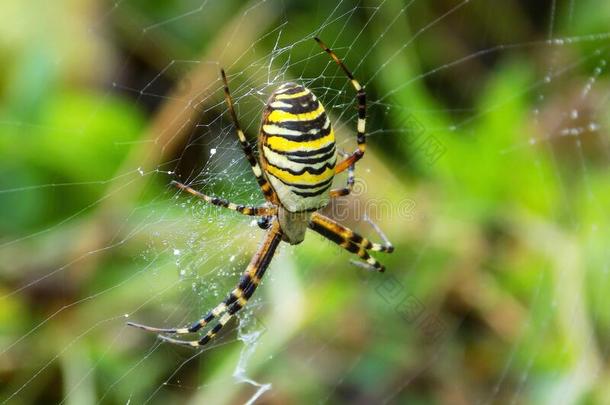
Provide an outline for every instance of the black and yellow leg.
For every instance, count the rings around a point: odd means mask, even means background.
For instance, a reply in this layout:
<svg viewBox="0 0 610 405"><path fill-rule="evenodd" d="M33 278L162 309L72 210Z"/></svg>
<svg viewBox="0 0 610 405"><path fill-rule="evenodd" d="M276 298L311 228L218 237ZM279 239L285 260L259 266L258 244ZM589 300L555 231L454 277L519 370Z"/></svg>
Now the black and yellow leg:
<svg viewBox="0 0 610 405"><path fill-rule="evenodd" d="M264 176L260 166L253 152L253 148L251 144L247 139L239 123L236 112L234 108L234 103L230 92L226 75L224 69L221 69L221 74L223 82L225 98L228 106L229 112L234 123L239 142L243 150L266 200L276 202L276 197L274 192L269 183Z"/></svg>
<svg viewBox="0 0 610 405"><path fill-rule="evenodd" d="M363 86L356 80L351 72L346 66L328 46L318 38L316 36L314 39L325 52L329 54L332 59L337 63L349 79L352 85L357 92L356 96L358 104L357 138L358 148L348 157L339 163L335 168L335 173L341 173L357 162L364 155L366 148L366 140L365 136L366 126L366 94Z"/></svg>
<svg viewBox="0 0 610 405"><path fill-rule="evenodd" d="M225 312L232 299L234 299L232 295L212 310L202 319L194 323L190 327L178 328L160 328L148 326L131 322L128 322L127 325L141 329L149 332L175 334L183 334L194 333Z"/></svg>
<svg viewBox="0 0 610 405"><path fill-rule="evenodd" d="M210 204L223 207L249 216L270 216L275 214L278 209L274 207L260 206L248 206L240 204L236 204L228 201L228 200L206 195L197 191L190 187L176 181L172 181L171 183L178 188L196 197L201 199Z"/></svg>
<svg viewBox="0 0 610 405"><path fill-rule="evenodd" d="M195 333L210 323L211 321L225 313L235 303L241 300L244 295L244 291L249 287L252 282L255 271L252 266L248 266L246 270L241 277L237 286L229 295L226 299L211 310L201 319L193 323L190 327L176 328L160 328L147 326L130 322L128 322L128 325L142 329L149 332L173 334L184 334Z"/></svg>
<svg viewBox="0 0 610 405"><path fill-rule="evenodd" d="M216 335L233 316L246 305L248 301L255 291L271 261L275 251L281 240L282 234L278 221L274 220L265 238L258 251L250 262L237 287L233 290L228 298L207 316L200 321L196 322L191 328L175 330L159 330L163 333L189 333L196 332L204 326L208 325L212 319L218 318L218 323L208 331L201 339L189 341L176 339L161 335L161 339L170 343L195 347L199 347L203 346L213 339ZM216 314L212 313L218 308L222 308L222 312Z"/></svg>
<svg viewBox="0 0 610 405"><path fill-rule="evenodd" d="M355 166L353 163L348 169L347 184L345 188L334 189L330 190L330 198L334 198L349 195L352 191L355 181ZM343 155L349 155L346 153L341 153Z"/></svg>
<svg viewBox="0 0 610 405"><path fill-rule="evenodd" d="M383 244L374 243L354 232L350 229L321 214L314 212L311 217L309 224L309 228L337 244L346 250L356 255L365 262L354 262L358 265L381 272L384 271L384 266L371 256L369 255L368 251L374 251L390 253L395 249L377 225L368 220L382 239Z"/></svg>

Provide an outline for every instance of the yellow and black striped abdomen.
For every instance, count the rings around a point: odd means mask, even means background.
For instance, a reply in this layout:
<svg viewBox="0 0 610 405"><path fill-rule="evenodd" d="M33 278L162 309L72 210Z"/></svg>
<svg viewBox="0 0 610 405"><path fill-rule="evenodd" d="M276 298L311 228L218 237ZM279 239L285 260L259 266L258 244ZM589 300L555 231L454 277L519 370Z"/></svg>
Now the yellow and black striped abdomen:
<svg viewBox="0 0 610 405"><path fill-rule="evenodd" d="M263 119L259 142L261 161L265 174L275 191L282 205L290 212L299 212L319 209L328 203L328 192L334 177L336 160L335 137L329 120L322 105L311 91L304 87L293 83L287 83L274 92L267 103Z"/></svg>

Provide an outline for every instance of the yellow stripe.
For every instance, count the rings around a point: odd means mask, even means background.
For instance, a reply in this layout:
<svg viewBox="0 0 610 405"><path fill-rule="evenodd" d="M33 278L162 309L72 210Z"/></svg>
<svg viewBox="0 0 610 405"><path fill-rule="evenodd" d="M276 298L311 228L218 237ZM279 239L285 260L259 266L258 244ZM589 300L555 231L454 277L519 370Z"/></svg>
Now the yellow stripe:
<svg viewBox="0 0 610 405"><path fill-rule="evenodd" d="M308 89L303 90L303 91L292 94L278 94L274 96L274 99L277 100L291 99L298 98L311 93Z"/></svg>
<svg viewBox="0 0 610 405"><path fill-rule="evenodd" d="M289 152L299 150L307 151L312 150L317 150L322 148L335 141L334 131L331 129L328 135L318 139L310 141L292 141L279 136L269 136L266 140L266 145L277 151L284 152Z"/></svg>
<svg viewBox="0 0 610 405"><path fill-rule="evenodd" d="M317 118L324 113L324 109L321 102L316 110L304 113L294 114L280 110L273 110L266 120L277 123L285 121L309 121L313 120Z"/></svg>
<svg viewBox="0 0 610 405"><path fill-rule="evenodd" d="M294 175L286 171L276 168L272 166L268 166L267 169L268 172L281 180L287 183L310 184L316 184L325 181L334 176L334 168L326 168L324 172L318 175L312 174L305 172L300 175Z"/></svg>

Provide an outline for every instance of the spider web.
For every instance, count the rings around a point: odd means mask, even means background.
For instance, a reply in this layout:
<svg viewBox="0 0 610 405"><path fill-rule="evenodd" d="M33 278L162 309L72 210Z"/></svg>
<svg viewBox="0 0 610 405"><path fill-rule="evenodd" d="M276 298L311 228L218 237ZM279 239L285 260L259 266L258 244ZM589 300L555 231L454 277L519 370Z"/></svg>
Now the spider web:
<svg viewBox="0 0 610 405"><path fill-rule="evenodd" d="M416 0L301 5L262 0L223 8L217 2L183 1L168 7L152 7L145 2L123 0L89 7L72 33L52 25L50 40L62 44L83 36L90 53L55 80L93 87L97 94L81 116L64 117L0 110L0 148L9 162L0 184L0 202L19 218L47 209L59 212L51 222L24 222L22 228L6 230L0 240L1 274L0 309L6 325L0 338L1 399L11 404L46 400L61 403L158 403L180 401L198 403L250 403L270 401L403 403L407 401L489 403L605 401L608 317L604 293L608 284L607 213L609 96L607 10L599 10L601 22L581 23L595 6L592 2L552 1L528 11L523 4L522 27L489 28L504 23L498 11L484 1L444 1L432 6ZM224 102L218 70L225 67L242 127L252 138L268 95L281 83L293 80L310 88L330 112L341 150L353 149L356 114L353 90L340 69L312 41L320 35L346 63L369 92L368 151L357 172L356 194L328 211L367 235L373 232L358 221L366 214L376 220L398 244L393 256L376 255L389 269L382 277L352 268L338 247L311 234L299 247L281 246L256 296L218 338L198 352L163 344L152 335L126 327L126 320L163 327L189 324L218 303L235 284L264 234L252 219L205 204L168 185L174 178L206 193L244 204L259 204L263 200L238 143ZM5 7L21 29L59 11L14 3ZM116 133L100 133L97 129L116 99L137 118L115 124ZM48 60L66 67L74 55L70 47L47 48ZM496 189L477 189L486 177L514 178L516 199L499 180ZM32 133L38 133L50 156L20 156L16 150L33 148ZM56 162L78 154L84 173L64 173ZM52 164L56 171L40 177L21 172L20 161L35 162L42 173ZM9 24L5 37L19 42L40 34L29 28L12 32ZM205 37L206 48L188 48L195 34ZM524 123L516 135L505 128L513 120ZM538 15L539 32L529 26L528 15ZM442 38L456 40L444 48L433 45ZM97 161L97 153L114 157L114 163ZM71 206L53 206L70 194ZM475 14L480 27L467 26ZM512 80L498 80L508 70ZM502 174L494 161L507 165Z"/></svg>

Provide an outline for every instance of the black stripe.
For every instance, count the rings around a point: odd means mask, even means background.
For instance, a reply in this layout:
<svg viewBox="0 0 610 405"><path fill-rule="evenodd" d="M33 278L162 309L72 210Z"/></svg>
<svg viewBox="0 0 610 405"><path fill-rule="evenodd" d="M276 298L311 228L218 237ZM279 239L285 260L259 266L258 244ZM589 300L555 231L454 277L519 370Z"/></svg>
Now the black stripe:
<svg viewBox="0 0 610 405"><path fill-rule="evenodd" d="M328 239L338 244L340 244L344 241L343 238L339 235L314 222L312 220L310 223L310 228Z"/></svg>
<svg viewBox="0 0 610 405"><path fill-rule="evenodd" d="M298 135L271 134L267 132L263 129L264 135L268 137L278 137L295 142L303 142L317 140L322 138L328 135L331 131L330 125L326 128L322 128L315 133L306 133L303 131ZM281 126L274 123L276 126L281 127Z"/></svg>
<svg viewBox="0 0 610 405"><path fill-rule="evenodd" d="M358 104L358 117L364 119L366 116L366 94L363 89L359 90L357 94Z"/></svg>
<svg viewBox="0 0 610 405"><path fill-rule="evenodd" d="M289 99L271 100L271 103L275 101L285 103L290 105L290 107L276 107L274 106L269 108L270 111L274 111L277 110L289 113L295 114L299 114L310 113L317 110L320 105L318 101L312 98L311 94L294 99Z"/></svg>
<svg viewBox="0 0 610 405"><path fill-rule="evenodd" d="M329 179L319 183L313 184L306 184L294 183L286 182L270 173L268 173L268 174L281 182L286 185L290 187L302 189L312 189L320 187L322 187L331 183L334 178L334 176Z"/></svg>
<svg viewBox="0 0 610 405"><path fill-rule="evenodd" d="M316 175L320 175L321 174L328 169L333 169L335 165L334 161L333 164L327 163L317 169L307 166L302 169L297 171L287 168L275 165L268 161L268 165L283 171L290 173L291 175L298 176L302 175L306 172Z"/></svg>
<svg viewBox="0 0 610 405"><path fill-rule="evenodd" d="M229 315L233 315L241 309L242 307L237 301L228 311Z"/></svg>
<svg viewBox="0 0 610 405"><path fill-rule="evenodd" d="M363 237L361 235L354 233L352 233L350 240L354 243L359 244L363 241ZM369 244L370 246L370 241Z"/></svg>
<svg viewBox="0 0 610 405"><path fill-rule="evenodd" d="M251 278L249 274L249 272L242 274L238 286L239 289L241 289L243 293L243 291L249 284L251 282ZM234 297L236 298L232 301L236 301L238 297Z"/></svg>
<svg viewBox="0 0 610 405"><path fill-rule="evenodd" d="M330 144L320 149L303 151L298 150L294 151L279 151L272 148L269 144L265 143L265 146L274 152L282 155L289 156L296 156L305 157L312 156L320 154L325 153L332 150L334 153L335 149L335 143L331 142Z"/></svg>
<svg viewBox="0 0 610 405"><path fill-rule="evenodd" d="M302 133L305 133L312 129L322 129L327 120L327 116L325 112L322 112L318 117L312 120L302 121L293 121L289 120L277 121L272 121L266 120L265 124L270 123L282 128L295 131L298 131Z"/></svg>
<svg viewBox="0 0 610 405"><path fill-rule="evenodd" d="M305 88L304 87L300 85L295 83L289 82L284 85L285 87L281 88L281 93L276 93L279 94L294 94L305 90Z"/></svg>
<svg viewBox="0 0 610 405"><path fill-rule="evenodd" d="M196 332L203 327L201 321L198 321L194 323L188 328L188 332L192 333ZM215 318L215 314L214 316L211 310L209 312L203 320L203 323L207 325L207 324Z"/></svg>
<svg viewBox="0 0 610 405"><path fill-rule="evenodd" d="M219 323L213 327L210 331L209 333L213 334L214 335L218 333L223 326L221 323Z"/></svg>
<svg viewBox="0 0 610 405"><path fill-rule="evenodd" d="M267 183L266 179L262 176L258 177L257 178L257 182L261 188ZM265 190L262 190L265 196L271 195L271 190L268 190L266 193Z"/></svg>
<svg viewBox="0 0 610 405"><path fill-rule="evenodd" d="M310 103L312 102L319 103L318 99L314 100L313 92L312 94L311 91L309 93L295 98L284 99L282 98L278 99L277 97L284 94L284 93L279 94L275 94L269 99L268 104L268 105L276 101L290 104L295 103L299 104L302 103Z"/></svg>
<svg viewBox="0 0 610 405"><path fill-rule="evenodd" d="M219 197L212 197L210 201L213 205L216 205L224 207L228 207L229 202L228 201L228 200L217 198Z"/></svg>
<svg viewBox="0 0 610 405"><path fill-rule="evenodd" d="M309 164L313 164L318 163L329 160L335 156L335 152L334 150L330 151L330 152L318 157L312 158L292 158L288 157L288 159L292 162L296 163Z"/></svg>
<svg viewBox="0 0 610 405"><path fill-rule="evenodd" d="M330 179L313 185L307 184L308 185L302 184L286 184L292 188L296 188L304 190L310 189L314 189L320 187L329 187L332 183L333 178Z"/></svg>
<svg viewBox="0 0 610 405"><path fill-rule="evenodd" d="M302 197L313 197L318 196L327 192L329 187L331 187L329 183L327 186L316 191L310 192L304 192L292 190L293 193Z"/></svg>
<svg viewBox="0 0 610 405"><path fill-rule="evenodd" d="M347 243L349 244L345 247L344 248L348 251L352 253L358 254L360 252L360 248L357 246L351 243ZM363 257L364 259L364 254L368 255L364 250L363 255L358 255L359 257Z"/></svg>

